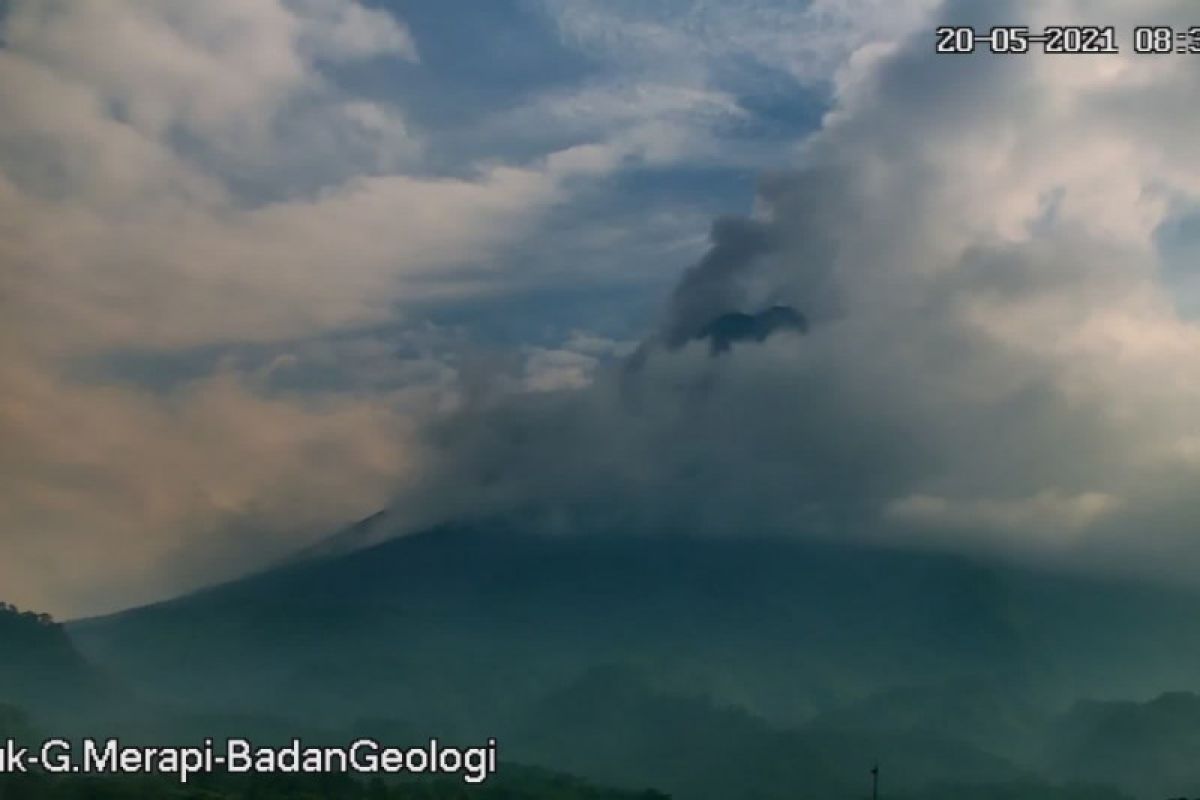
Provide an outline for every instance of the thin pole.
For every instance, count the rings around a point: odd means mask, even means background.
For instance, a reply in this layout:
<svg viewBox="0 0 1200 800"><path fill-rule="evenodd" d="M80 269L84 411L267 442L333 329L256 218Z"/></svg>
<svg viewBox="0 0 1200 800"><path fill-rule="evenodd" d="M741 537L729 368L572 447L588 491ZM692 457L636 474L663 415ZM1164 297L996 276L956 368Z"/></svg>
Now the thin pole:
<svg viewBox="0 0 1200 800"><path fill-rule="evenodd" d="M879 769L877 760L871 770L872 780L872 800L878 800L878 791Z"/></svg>

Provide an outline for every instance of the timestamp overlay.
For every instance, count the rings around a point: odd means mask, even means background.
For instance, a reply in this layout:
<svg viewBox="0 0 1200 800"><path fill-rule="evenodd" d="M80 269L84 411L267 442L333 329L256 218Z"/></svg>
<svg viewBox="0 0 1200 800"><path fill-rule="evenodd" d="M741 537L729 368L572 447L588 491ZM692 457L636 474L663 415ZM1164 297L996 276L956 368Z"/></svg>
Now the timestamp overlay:
<svg viewBox="0 0 1200 800"><path fill-rule="evenodd" d="M935 48L937 53L956 54L970 54L981 52L1000 54L1022 54L1032 52L1051 54L1119 54L1125 52L1150 55L1200 55L1200 24L1193 26L1145 25L1133 27L1129 32L1119 33L1115 26L1080 25L1046 26L1038 28L1026 26L994 26L987 28L959 25L938 26L935 30Z"/></svg>

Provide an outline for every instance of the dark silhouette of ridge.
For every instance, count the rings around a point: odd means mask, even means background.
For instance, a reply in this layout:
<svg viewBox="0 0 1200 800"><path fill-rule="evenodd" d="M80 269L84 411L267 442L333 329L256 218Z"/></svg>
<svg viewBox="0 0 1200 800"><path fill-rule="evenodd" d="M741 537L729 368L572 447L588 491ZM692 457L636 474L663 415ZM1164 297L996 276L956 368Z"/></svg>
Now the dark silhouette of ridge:
<svg viewBox="0 0 1200 800"><path fill-rule="evenodd" d="M699 340L709 340L713 355L728 352L734 343L747 341L762 342L778 331L789 330L806 334L808 326L804 316L789 306L776 305L754 314L734 312L724 314L714 319L701 328L693 338Z"/></svg>
<svg viewBox="0 0 1200 800"><path fill-rule="evenodd" d="M288 564L317 559L331 558L347 554L380 543L386 539L391 532L387 528L392 521L386 509L378 511L299 551L282 563Z"/></svg>

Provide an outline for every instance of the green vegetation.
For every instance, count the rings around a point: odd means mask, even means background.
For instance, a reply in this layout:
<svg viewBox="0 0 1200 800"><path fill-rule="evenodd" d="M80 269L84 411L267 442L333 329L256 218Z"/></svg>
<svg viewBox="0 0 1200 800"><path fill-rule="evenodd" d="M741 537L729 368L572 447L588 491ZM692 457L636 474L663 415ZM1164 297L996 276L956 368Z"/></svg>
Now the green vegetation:
<svg viewBox="0 0 1200 800"><path fill-rule="evenodd" d="M94 711L98 703L105 702L112 696L112 686L79 653L64 627L53 620L49 615L20 610L10 604L0 602L0 704L9 703L37 711L39 716L60 719L64 717L78 718L79 714ZM4 714L0 711L0 726L5 724Z"/></svg>
<svg viewBox="0 0 1200 800"><path fill-rule="evenodd" d="M0 776L0 797L4 800L666 800L665 796L651 790L632 792L601 788L570 777L532 769L512 769L480 786L469 786L452 779L386 782L380 780L362 781L343 774L315 776L204 776L184 786L165 778L79 777L55 778L44 776L10 777Z"/></svg>
<svg viewBox="0 0 1200 800"><path fill-rule="evenodd" d="M113 735L144 744L193 743L204 737L339 744L364 735L392 744L500 741L502 779L476 789L454 781L375 783L329 778L213 778L180 787L166 780L12 778L0 797L234 797L593 798L640 798L646 786L683 800L861 800L869 790L868 765L879 759L885 800L1151 800L1200 794L1200 696L1175 692L1148 703L1070 703L1082 696L1156 696L1155 687L1194 686L1193 665L1200 660L1200 628L1188 596L1152 588L1017 573L941 556L808 543L696 541L680 537L547 540L502 532L452 531L393 542L351 555L317 556L177 600L63 628L45 616L0 608L0 732ZM503 769L514 764L538 765L573 777Z"/></svg>
<svg viewBox="0 0 1200 800"><path fill-rule="evenodd" d="M0 703L0 739L12 739L20 741L32 740L34 733L27 714L24 710L12 705Z"/></svg>

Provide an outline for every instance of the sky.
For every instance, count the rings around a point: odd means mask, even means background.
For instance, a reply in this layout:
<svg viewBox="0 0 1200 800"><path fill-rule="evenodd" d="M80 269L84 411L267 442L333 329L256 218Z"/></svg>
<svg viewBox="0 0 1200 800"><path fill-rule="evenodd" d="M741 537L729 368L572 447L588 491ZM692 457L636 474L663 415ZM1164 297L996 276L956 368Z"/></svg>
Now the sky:
<svg viewBox="0 0 1200 800"><path fill-rule="evenodd" d="M552 533L828 536L1002 556L1040 564L1189 581L1200 566L1200 276L1199 56L1131 54L1132 24L1192 24L1187 0L1028 0L729 0L511 0L466 4L332 0L10 0L0 3L0 597L69 618L150 601L259 568L384 507L399 534L446 520L509 517ZM1124 53L1089 56L936 55L933 27L944 24L1117 25ZM778 305L794 308L808 324L716 353L701 334L714 319Z"/></svg>

